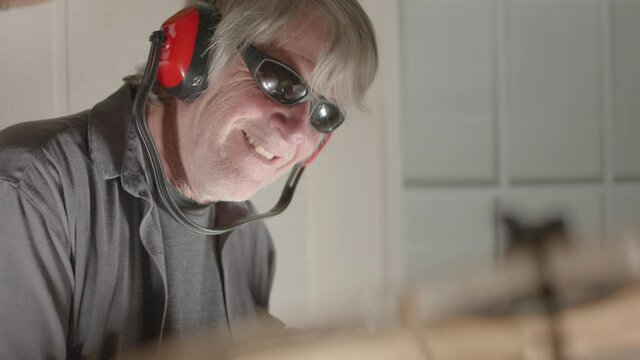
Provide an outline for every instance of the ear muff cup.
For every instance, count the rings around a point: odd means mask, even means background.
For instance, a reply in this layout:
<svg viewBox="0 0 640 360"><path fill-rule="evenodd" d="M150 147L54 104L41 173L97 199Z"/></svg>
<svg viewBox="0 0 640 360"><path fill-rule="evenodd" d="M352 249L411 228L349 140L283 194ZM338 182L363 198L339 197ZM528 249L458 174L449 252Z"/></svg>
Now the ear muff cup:
<svg viewBox="0 0 640 360"><path fill-rule="evenodd" d="M207 78L209 69L208 64L209 48L212 37L219 22L220 17L218 12L213 5L200 2L195 5L182 9L164 22L161 27L164 37L157 74L157 82L170 95L185 100L193 100L207 88L208 84Z"/></svg>

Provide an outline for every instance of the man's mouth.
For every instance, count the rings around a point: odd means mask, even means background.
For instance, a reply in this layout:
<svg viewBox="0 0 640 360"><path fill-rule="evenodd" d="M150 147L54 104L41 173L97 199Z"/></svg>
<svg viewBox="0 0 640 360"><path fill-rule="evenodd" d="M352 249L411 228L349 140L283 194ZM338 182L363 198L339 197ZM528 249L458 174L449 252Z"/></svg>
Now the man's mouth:
<svg viewBox="0 0 640 360"><path fill-rule="evenodd" d="M275 156L270 152L262 146L255 141L257 140L254 139L248 134L244 131L241 131L244 135L248 142L257 154L268 160L272 160Z"/></svg>

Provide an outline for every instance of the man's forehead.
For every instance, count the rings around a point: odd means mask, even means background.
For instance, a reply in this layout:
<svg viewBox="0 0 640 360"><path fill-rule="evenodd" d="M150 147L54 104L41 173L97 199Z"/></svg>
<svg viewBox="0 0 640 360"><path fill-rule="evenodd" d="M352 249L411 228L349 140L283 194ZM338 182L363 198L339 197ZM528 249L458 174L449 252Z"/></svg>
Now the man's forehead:
<svg viewBox="0 0 640 360"><path fill-rule="evenodd" d="M265 51L270 55L282 61L287 62L293 61L297 64L311 70L315 67L318 57L324 46L327 36L327 31L325 23L318 9L308 8L299 16L292 21L285 25L275 34L274 38L265 45Z"/></svg>
<svg viewBox="0 0 640 360"><path fill-rule="evenodd" d="M316 63L316 59L312 59L309 55L298 49L289 45L275 42L270 42L263 46L266 53L273 57L286 63L288 63L292 61L298 64L302 63L306 67L313 68Z"/></svg>

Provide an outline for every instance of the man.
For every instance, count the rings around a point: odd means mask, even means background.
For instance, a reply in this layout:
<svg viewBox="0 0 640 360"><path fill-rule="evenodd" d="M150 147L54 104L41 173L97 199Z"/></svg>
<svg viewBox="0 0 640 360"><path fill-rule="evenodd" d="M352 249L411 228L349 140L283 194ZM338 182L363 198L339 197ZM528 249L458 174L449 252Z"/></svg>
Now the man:
<svg viewBox="0 0 640 360"><path fill-rule="evenodd" d="M138 82L132 81L89 111L62 118L21 124L0 131L0 324L0 358L110 358L145 340L222 325L235 335L267 308L274 267L273 245L263 222L252 222L215 237L198 234L181 225L162 203L156 202L155 188L131 114ZM146 108L146 120L176 203L200 226L213 227L247 217L253 210L247 199L314 153L327 132L335 130L313 121L325 115L318 103L341 108L360 103L373 78L377 64L375 41L369 20L355 0L215 0L220 19L211 42L208 87L196 97L181 101L160 89ZM287 103L270 86L279 91L289 85L291 71L305 81L293 83L293 88L310 94ZM269 59L271 68L261 68L256 59Z"/></svg>

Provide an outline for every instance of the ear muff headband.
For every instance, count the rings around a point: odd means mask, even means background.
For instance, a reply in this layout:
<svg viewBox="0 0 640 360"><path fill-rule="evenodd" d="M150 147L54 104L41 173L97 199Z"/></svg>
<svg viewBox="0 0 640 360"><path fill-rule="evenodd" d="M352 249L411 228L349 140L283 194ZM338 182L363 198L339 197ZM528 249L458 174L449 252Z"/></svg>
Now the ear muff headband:
<svg viewBox="0 0 640 360"><path fill-rule="evenodd" d="M209 44L219 21L219 14L213 6L207 3L199 2L180 11L164 22L161 27L164 37L158 68L157 77L158 84L166 90L169 95L177 97L183 100L192 100L205 90L207 86Z"/></svg>
<svg viewBox="0 0 640 360"><path fill-rule="evenodd" d="M324 148L330 139L332 137L333 133L327 133L323 138L320 143L317 147L315 151L305 160L304 161L302 166L305 167L311 164L317 158L320 153Z"/></svg>

